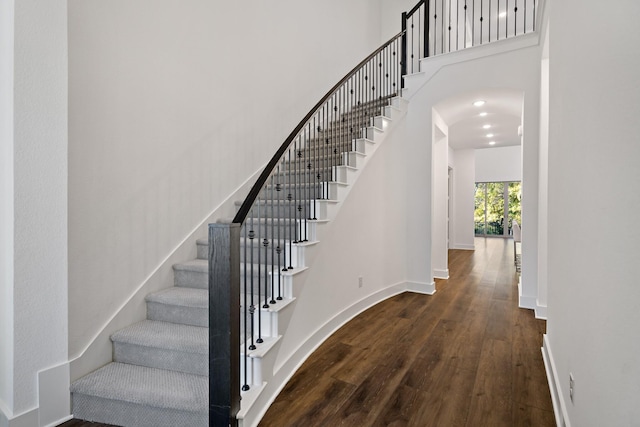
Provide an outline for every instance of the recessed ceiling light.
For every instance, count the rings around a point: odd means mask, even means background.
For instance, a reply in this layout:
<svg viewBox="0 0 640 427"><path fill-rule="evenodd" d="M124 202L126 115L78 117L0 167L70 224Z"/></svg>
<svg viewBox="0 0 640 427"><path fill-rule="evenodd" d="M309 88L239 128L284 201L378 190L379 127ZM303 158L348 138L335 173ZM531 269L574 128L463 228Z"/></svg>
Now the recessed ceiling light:
<svg viewBox="0 0 640 427"><path fill-rule="evenodd" d="M483 100L478 100L474 102L473 101L473 105L477 107L483 106L486 102Z"/></svg>
<svg viewBox="0 0 640 427"><path fill-rule="evenodd" d="M483 117L487 116L488 113L486 112L482 112L478 115L481 117Z"/></svg>
<svg viewBox="0 0 640 427"><path fill-rule="evenodd" d="M487 129L491 128L491 125L489 124L485 124L484 126L483 124L483 129Z"/></svg>
<svg viewBox="0 0 640 427"><path fill-rule="evenodd" d="M491 133L487 134L486 135L487 138L491 138L495 135Z"/></svg>
<svg viewBox="0 0 640 427"><path fill-rule="evenodd" d="M500 18L502 18L506 17L507 13L508 12L501 12L499 15Z"/></svg>
<svg viewBox="0 0 640 427"><path fill-rule="evenodd" d="M495 145L496 143L496 141L491 141L490 140L489 145Z"/></svg>

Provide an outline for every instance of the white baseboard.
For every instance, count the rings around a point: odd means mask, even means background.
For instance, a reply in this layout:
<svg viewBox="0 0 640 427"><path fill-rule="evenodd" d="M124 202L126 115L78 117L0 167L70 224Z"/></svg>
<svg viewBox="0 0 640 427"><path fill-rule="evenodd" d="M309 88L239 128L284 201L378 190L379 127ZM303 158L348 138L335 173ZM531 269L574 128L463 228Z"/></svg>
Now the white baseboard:
<svg viewBox="0 0 640 427"><path fill-rule="evenodd" d="M541 349L549 386L556 423L557 427L570 427L569 417L568 419L564 398L560 392L560 387L558 375L547 335L543 334L543 347Z"/></svg>
<svg viewBox="0 0 640 427"><path fill-rule="evenodd" d="M449 270L447 269L434 269L434 278L441 279L445 279L445 280L449 278Z"/></svg>
<svg viewBox="0 0 640 427"><path fill-rule="evenodd" d="M536 297L526 296L525 297L522 293L522 285L520 280L518 284L519 302L519 307L528 309L535 310L537 306L536 301Z"/></svg>
<svg viewBox="0 0 640 427"><path fill-rule="evenodd" d="M406 290L410 292L432 295L436 293L435 282L428 283L412 282L407 282L406 286Z"/></svg>
<svg viewBox="0 0 640 427"><path fill-rule="evenodd" d="M60 420L69 417L71 405L69 387L70 389L70 363L66 363L38 372L39 420L39 426L41 427L60 424Z"/></svg>
<svg viewBox="0 0 640 427"><path fill-rule="evenodd" d="M547 306L540 305L536 302L535 313L535 317L536 319L547 320Z"/></svg>
<svg viewBox="0 0 640 427"><path fill-rule="evenodd" d="M37 378L38 384L38 407L32 409L15 416L13 416L3 404L0 413L0 427L54 427L71 419L70 408L70 366L68 362L57 366L40 371L39 370Z"/></svg>
<svg viewBox="0 0 640 427"><path fill-rule="evenodd" d="M475 245L473 244L455 244L451 246L450 249L461 250L475 250Z"/></svg>
<svg viewBox="0 0 640 427"><path fill-rule="evenodd" d="M16 416L6 415L4 413L0 413L0 427L31 427L38 426L38 409L36 408L23 413Z"/></svg>

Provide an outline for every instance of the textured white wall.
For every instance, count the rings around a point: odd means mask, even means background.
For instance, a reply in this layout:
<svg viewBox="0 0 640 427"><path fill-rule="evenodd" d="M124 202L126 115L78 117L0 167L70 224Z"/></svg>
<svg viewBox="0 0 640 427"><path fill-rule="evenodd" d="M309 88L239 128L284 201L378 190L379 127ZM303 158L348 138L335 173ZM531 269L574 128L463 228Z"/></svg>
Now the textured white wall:
<svg viewBox="0 0 640 427"><path fill-rule="evenodd" d="M522 146L510 146L504 147L481 149L475 150L475 178L476 182L522 181Z"/></svg>
<svg viewBox="0 0 640 427"><path fill-rule="evenodd" d="M2 416L9 417L8 413L13 407L13 395L12 391L13 377L12 371L13 357L13 205L13 76L14 0L0 1L0 91L3 95L0 99L0 344L0 401L0 427L2 423Z"/></svg>
<svg viewBox="0 0 640 427"><path fill-rule="evenodd" d="M638 272L640 229L637 225L640 208L640 146L638 142L640 106L640 46L635 23L640 13L640 2L626 1L616 7L600 0L554 2L550 12L549 208L548 273L548 337L557 372L557 378L565 413L571 426L636 426L640 417L640 363L640 322ZM569 399L569 373L575 375L574 402ZM583 31L595 23L607 31Z"/></svg>
<svg viewBox="0 0 640 427"><path fill-rule="evenodd" d="M270 4L261 1L213 3L203 0L180 2L161 0L125 1L73 0L69 2L70 90L70 136L69 159L70 352L72 357L79 356L118 309L177 246L226 197L264 164L306 112L332 85L379 44L380 28L369 23L381 21L379 1L319 2L289 0ZM163 278L165 287L172 285L169 273Z"/></svg>
<svg viewBox="0 0 640 427"><path fill-rule="evenodd" d="M13 122L14 237L13 244L13 359L11 392L13 396L10 409L16 417L38 406L38 372L67 362L67 125L67 19L66 0L55 0L44 3L34 0L15 2L14 36L15 36ZM68 382L57 390L68 389Z"/></svg>

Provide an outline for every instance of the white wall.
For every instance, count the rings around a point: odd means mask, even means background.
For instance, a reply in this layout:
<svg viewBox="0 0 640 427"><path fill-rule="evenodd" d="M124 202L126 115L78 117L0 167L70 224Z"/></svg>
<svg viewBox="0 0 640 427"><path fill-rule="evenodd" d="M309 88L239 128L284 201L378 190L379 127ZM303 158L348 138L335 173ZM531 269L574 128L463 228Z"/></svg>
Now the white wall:
<svg viewBox="0 0 640 427"><path fill-rule="evenodd" d="M3 5L3 12L11 13L11 6L15 7L15 15L3 16L2 78L3 88L13 89L13 99L2 105L2 120L6 123L13 112L13 121L7 129L3 126L3 154L11 151L2 161L12 163L2 175L2 201L10 200L2 209L3 254L8 251L8 261L14 264L3 271L2 296L9 299L2 304L7 311L3 313L2 392L1 398L8 421L28 425L46 425L59 420L70 412L68 405L49 411L52 395L68 395L68 377L51 375L65 370L67 359L67 103L67 18L66 0L56 0L44 3L33 0L24 0L11 5ZM13 64L13 86L5 71ZM13 36L13 52L4 39ZM13 218L13 229L5 223ZM5 348L5 337L10 340Z"/></svg>
<svg viewBox="0 0 640 427"><path fill-rule="evenodd" d="M548 279L548 165L549 135L549 58L541 60L541 94L540 141L539 168L539 189L538 204L539 208L538 231L538 245L539 250L538 263L538 291L536 305L536 317L542 318L546 318Z"/></svg>
<svg viewBox="0 0 640 427"><path fill-rule="evenodd" d="M451 226L452 230L450 244L451 249L462 249L471 250L475 249L474 240L475 235L474 224L475 169L475 150L471 149L463 150L452 150L452 155L453 161L449 163L453 166L452 176L453 182L453 190L452 194L453 202L453 212L450 212Z"/></svg>
<svg viewBox="0 0 640 427"><path fill-rule="evenodd" d="M442 279L448 279L449 275L448 264L447 222L449 205L448 196L448 169L449 165L448 156L449 151L448 140L448 126L434 108L432 112L433 125L431 135L433 155L431 164L432 178L431 224L432 256L432 277Z"/></svg>
<svg viewBox="0 0 640 427"><path fill-rule="evenodd" d="M14 0L0 1L0 91L3 95L0 99L0 344L0 401L0 426L4 427L2 418L9 416L13 406L13 375L12 370L13 358L13 204L13 77L14 51L13 47L14 29Z"/></svg>
<svg viewBox="0 0 640 427"><path fill-rule="evenodd" d="M640 353L640 290L637 267L640 256L640 228L636 226L640 209L640 145L637 140L640 133L640 90L637 77L640 73L640 47L636 31L636 19L640 14L640 3L628 1L618 7L599 1L566 0L554 3L550 11L550 79L548 250L548 345L556 370L556 380L566 421L572 426L633 426L640 420L640 365L637 360ZM574 374L575 382L573 403L569 397L569 373ZM608 31L582 31L596 23ZM616 225L616 231L604 225L610 222Z"/></svg>
<svg viewBox="0 0 640 427"><path fill-rule="evenodd" d="M475 178L476 182L522 181L522 146L510 146L504 147L481 149L475 150Z"/></svg>
<svg viewBox="0 0 640 427"><path fill-rule="evenodd" d="M418 0L381 0L381 29L382 27L380 43L382 43L387 41L401 31L401 16L403 12L407 12L413 8L417 4Z"/></svg>
<svg viewBox="0 0 640 427"><path fill-rule="evenodd" d="M363 0L318 2L289 0L270 4L261 1L214 3L204 0L177 2L169 0L126 1L74 0L69 2L69 36L70 58L69 234L70 279L69 292L70 353L73 358L83 355L97 336L101 336L100 356L80 370L85 371L105 362L104 355L110 356L107 329L115 312L133 296L173 284L170 268L158 269L175 261L170 257L199 224L205 223L214 209L266 163L270 156L312 105L353 66L379 45L380 27L369 22L380 22L380 3ZM144 316L144 302L138 301L138 316ZM191 256L195 256L195 245L190 245Z"/></svg>

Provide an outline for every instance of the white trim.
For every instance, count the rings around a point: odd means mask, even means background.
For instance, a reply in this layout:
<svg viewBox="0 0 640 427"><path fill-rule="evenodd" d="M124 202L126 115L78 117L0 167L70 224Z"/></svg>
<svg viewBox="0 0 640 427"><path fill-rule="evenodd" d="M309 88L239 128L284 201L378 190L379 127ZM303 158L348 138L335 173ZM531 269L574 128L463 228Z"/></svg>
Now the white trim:
<svg viewBox="0 0 640 427"><path fill-rule="evenodd" d="M557 427L569 427L571 426L562 394L558 391L562 389L561 388L558 382L558 376L551 350L550 343L548 339L548 334L543 334L543 346L541 349L551 396Z"/></svg>
<svg viewBox="0 0 640 427"><path fill-rule="evenodd" d="M434 269L434 278L441 279L449 279L449 270L447 269Z"/></svg>
<svg viewBox="0 0 640 427"><path fill-rule="evenodd" d="M63 423L72 419L73 419L73 415L70 415L57 421L42 427L56 427Z"/></svg>
<svg viewBox="0 0 640 427"><path fill-rule="evenodd" d="M547 307L546 305L542 305L536 304L535 313L535 317L536 319L547 320Z"/></svg>
<svg viewBox="0 0 640 427"><path fill-rule="evenodd" d="M414 282L406 282L406 287L409 292L431 295L435 294L436 292L435 282L428 283Z"/></svg>
<svg viewBox="0 0 640 427"><path fill-rule="evenodd" d="M0 413L1 417L0 418L0 427L31 427L38 426L38 408L34 408L14 417L10 418L6 418L5 415Z"/></svg>
<svg viewBox="0 0 640 427"><path fill-rule="evenodd" d="M454 244L451 248L451 249L460 250L475 250L475 245L473 244Z"/></svg>
<svg viewBox="0 0 640 427"><path fill-rule="evenodd" d="M530 309L535 310L537 306L536 301L536 297L532 296L524 296L522 293L522 285L521 280L519 280L518 285L519 303L519 307L522 308Z"/></svg>
<svg viewBox="0 0 640 427"><path fill-rule="evenodd" d="M70 365L68 362L57 366L43 370L38 372L38 401L39 425L54 426L60 424L60 420L69 417L71 405L69 389L70 387Z"/></svg>

